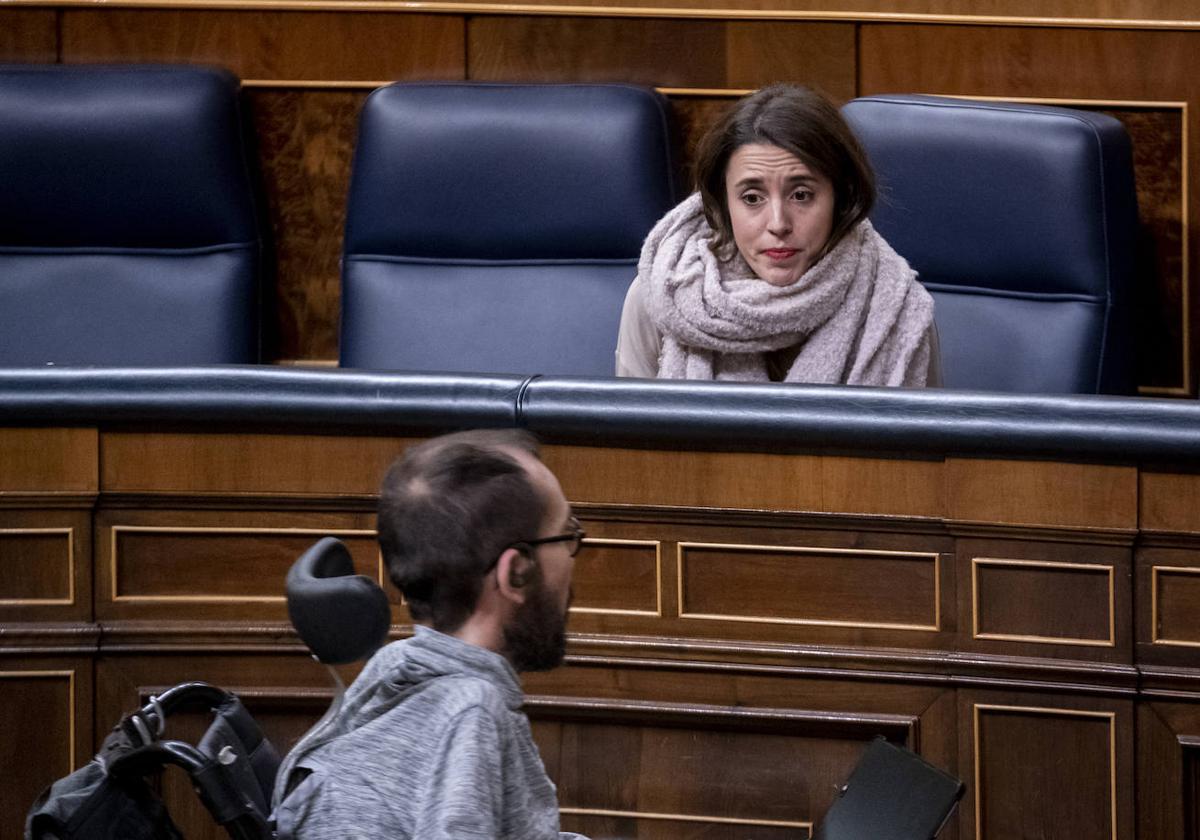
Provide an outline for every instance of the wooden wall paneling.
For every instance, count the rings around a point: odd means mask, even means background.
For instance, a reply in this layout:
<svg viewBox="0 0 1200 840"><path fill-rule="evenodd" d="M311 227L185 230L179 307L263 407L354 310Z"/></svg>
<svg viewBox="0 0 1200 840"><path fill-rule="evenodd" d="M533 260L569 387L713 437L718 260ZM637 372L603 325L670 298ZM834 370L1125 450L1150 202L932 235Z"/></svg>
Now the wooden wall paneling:
<svg viewBox="0 0 1200 840"><path fill-rule="evenodd" d="M854 88L854 27L848 24L700 21L642 18L580 18L482 16L470 18L467 30L468 77L481 80L630 82L670 88L737 89L758 87L776 80L806 81L823 86L834 97L851 98Z"/></svg>
<svg viewBox="0 0 1200 840"><path fill-rule="evenodd" d="M1059 462L948 458L946 462L946 493L950 517L961 522L1007 524L1060 528L1132 530L1138 525L1137 468L1105 464L1075 464Z"/></svg>
<svg viewBox="0 0 1200 840"><path fill-rule="evenodd" d="M188 622L231 621L287 621L284 582L288 569L301 553L323 536L339 536L352 553L357 572L386 584L375 532L373 507L367 505L359 512L329 512L311 508L287 513L220 509L200 511L172 510L103 509L97 513L97 616L102 620L170 620L185 634ZM399 616L399 594L391 591Z"/></svg>
<svg viewBox="0 0 1200 840"><path fill-rule="evenodd" d="M564 821L576 830L642 837L795 837L808 835L816 818L831 806L837 785L845 780L867 742L880 733L900 743L911 743L916 719L899 716L845 716L774 709L727 708L657 703L586 703L578 706L560 698L540 698L529 708L539 749L558 788Z"/></svg>
<svg viewBox="0 0 1200 840"><path fill-rule="evenodd" d="M1107 111L1125 122L1135 144L1134 162L1141 216L1136 312L1140 386L1146 394L1194 395L1197 354L1195 307L1197 281L1189 257L1198 241L1188 222L1188 209L1198 188L1196 167L1187 165L1196 156L1196 104L1200 104L1200 87L1191 64L1197 36L1192 32L1141 32L1090 28L962 27L863 25L861 41L860 93L909 92L1030 99Z"/></svg>
<svg viewBox="0 0 1200 840"><path fill-rule="evenodd" d="M917 749L953 771L954 695L943 688L874 684L853 689L852 683L743 674L717 668L705 674L585 662L551 674L530 676L528 710L547 769L558 785L566 824L613 837L797 837L831 805L835 785L845 780L868 740L881 733Z"/></svg>
<svg viewBox="0 0 1200 840"><path fill-rule="evenodd" d="M9 8L0 10L0 62L26 62L55 63L58 54L57 33L57 12L49 9L22 9Z"/></svg>
<svg viewBox="0 0 1200 840"><path fill-rule="evenodd" d="M1139 703L1137 711L1138 787L1138 837L1161 840L1189 840L1200 835L1200 792L1197 788L1197 772L1200 768L1200 705L1174 702L1156 702Z"/></svg>
<svg viewBox="0 0 1200 840"><path fill-rule="evenodd" d="M90 621L92 617L92 521L90 509L59 509L17 510L0 508L0 621Z"/></svg>
<svg viewBox="0 0 1200 840"><path fill-rule="evenodd" d="M1182 547L1149 545L1139 548L1136 558L1137 591L1138 595L1136 630L1138 661L1142 663L1189 668L1194 665L1200 652L1200 546Z"/></svg>
<svg viewBox="0 0 1200 840"><path fill-rule="evenodd" d="M263 318L263 357L265 361L300 360L337 361L340 302L340 266L347 199L359 113L369 90L255 87L248 90L260 152L262 176L272 229L276 282L265 291Z"/></svg>
<svg viewBox="0 0 1200 840"><path fill-rule="evenodd" d="M0 738L0 767L6 768L0 783L0 837L19 837L23 835L25 815L35 799L45 787L91 759L93 734L92 715L93 691L91 661L83 658L31 657L11 658L3 655L0 659L0 720L4 720L4 736Z"/></svg>
<svg viewBox="0 0 1200 840"><path fill-rule="evenodd" d="M959 692L960 765L968 785L959 820L963 837L984 840L1018 837L1088 838L1092 840L1114 840L1132 835L1134 823L1134 750L1133 702L1042 694L993 693L965 690Z"/></svg>
<svg viewBox="0 0 1200 840"><path fill-rule="evenodd" d="M935 518L944 514L941 463L936 461L780 454L663 451L571 446L545 446L542 457L559 478L569 499L581 502L761 510L837 512Z"/></svg>
<svg viewBox="0 0 1200 840"><path fill-rule="evenodd" d="M0 504L10 501L16 494L75 495L95 494L98 488L98 435L96 429L6 428L0 438Z"/></svg>
<svg viewBox="0 0 1200 840"><path fill-rule="evenodd" d="M815 524L802 528L782 517L657 510L608 509L582 505L575 508L590 536L576 562L575 595L569 628L602 647L619 637L624 645L641 644L661 657L668 654L656 647L658 639L701 640L708 650L724 649L726 656L739 656L744 642L789 646L816 644L948 649L954 646L956 619L952 541L934 532L868 531L871 521L835 530Z"/></svg>
<svg viewBox="0 0 1200 840"><path fill-rule="evenodd" d="M1200 474L1167 472L1160 472L1149 469L1142 469L1139 474L1139 526L1144 531L1164 532L1186 534L1200 534Z"/></svg>
<svg viewBox="0 0 1200 840"><path fill-rule="evenodd" d="M342 83L388 81L407 78L456 79L463 75L463 19L452 15L384 14L260 11L93 9L65 9L62 28L62 57L64 62L122 61L130 60L210 63L224 66L245 80L321 81Z"/></svg>
<svg viewBox="0 0 1200 840"><path fill-rule="evenodd" d="M362 498L375 496L386 468L415 439L357 436L222 434L105 432L103 439L104 455L101 482L106 493L179 493L196 496L227 495L304 495L325 498L347 497Z"/></svg>
<svg viewBox="0 0 1200 840"><path fill-rule="evenodd" d="M1132 660L1132 552L1128 547L1066 543L1040 543L1017 540L965 538L955 541L959 587L959 622L962 649L1000 655L1051 657L1130 664Z"/></svg>

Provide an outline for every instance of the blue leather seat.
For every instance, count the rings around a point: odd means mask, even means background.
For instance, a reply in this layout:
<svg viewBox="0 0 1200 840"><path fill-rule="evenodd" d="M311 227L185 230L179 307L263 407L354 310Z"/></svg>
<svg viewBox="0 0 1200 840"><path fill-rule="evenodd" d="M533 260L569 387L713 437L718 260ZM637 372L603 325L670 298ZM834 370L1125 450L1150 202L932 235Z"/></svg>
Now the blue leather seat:
<svg viewBox="0 0 1200 840"><path fill-rule="evenodd" d="M1129 138L1120 122L1106 115L1046 106L971 101L912 95L871 96L849 102L842 111L863 143L879 177L880 199L871 218L879 231L913 266L935 299L946 387L1020 392L1081 393L1123 393L1133 389L1131 322L1134 249L1137 215Z"/></svg>
<svg viewBox="0 0 1200 840"><path fill-rule="evenodd" d="M0 365L182 365L255 362L258 358L257 308L262 245L239 104L239 80L224 71L197 67L28 65L0 67L0 330Z"/></svg>
<svg viewBox="0 0 1200 840"><path fill-rule="evenodd" d="M396 84L373 92L363 108L347 213L344 259L340 361L346 367L442 371L611 375L620 310L646 233L676 199L666 100L649 89L620 85L449 84Z"/></svg>

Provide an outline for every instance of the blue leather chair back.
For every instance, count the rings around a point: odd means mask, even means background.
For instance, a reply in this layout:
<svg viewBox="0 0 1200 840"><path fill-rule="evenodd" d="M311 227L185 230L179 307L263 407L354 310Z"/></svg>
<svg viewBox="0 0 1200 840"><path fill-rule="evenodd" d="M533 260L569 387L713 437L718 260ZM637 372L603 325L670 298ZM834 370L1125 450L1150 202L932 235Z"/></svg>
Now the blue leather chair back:
<svg viewBox="0 0 1200 840"><path fill-rule="evenodd" d="M261 241L240 109L238 80L226 72L198 67L29 65L0 67L0 335L0 365L85 364L108 365L183 365L258 361L257 307Z"/></svg>
<svg viewBox="0 0 1200 840"><path fill-rule="evenodd" d="M871 218L882 235L911 263L935 298L946 387L1020 392L1121 393L1132 389L1131 298L1137 214L1129 138L1120 122L1102 114L1034 105L968 101L927 96L893 95L867 97L849 102L842 111L864 145L878 176L880 199Z"/></svg>
<svg viewBox="0 0 1200 840"><path fill-rule="evenodd" d="M348 205L343 272L341 363L348 367L508 373L611 375L620 311L645 234L676 199L666 102L650 89L619 85L397 84L375 91L364 104Z"/></svg>

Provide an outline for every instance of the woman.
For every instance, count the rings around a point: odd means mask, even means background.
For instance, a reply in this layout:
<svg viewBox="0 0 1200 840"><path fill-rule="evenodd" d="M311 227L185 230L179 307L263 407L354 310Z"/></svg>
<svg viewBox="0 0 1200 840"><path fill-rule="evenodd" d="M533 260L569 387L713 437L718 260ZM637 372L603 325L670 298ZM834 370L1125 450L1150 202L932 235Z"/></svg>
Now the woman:
<svg viewBox="0 0 1200 840"><path fill-rule="evenodd" d="M679 379L717 379L909 386L940 385L940 370L932 300L906 262L877 234L867 219L875 198L874 177L861 147L833 104L809 89L779 83L741 100L700 142L696 172L698 190L659 221L644 243L637 276L626 297L617 345L617 375Z"/></svg>

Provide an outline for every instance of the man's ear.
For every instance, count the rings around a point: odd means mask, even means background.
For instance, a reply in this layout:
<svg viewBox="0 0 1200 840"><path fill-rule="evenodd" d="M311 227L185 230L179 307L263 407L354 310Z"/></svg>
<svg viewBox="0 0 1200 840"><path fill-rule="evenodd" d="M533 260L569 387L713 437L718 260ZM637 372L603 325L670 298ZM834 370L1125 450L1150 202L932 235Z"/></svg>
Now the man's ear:
<svg viewBox="0 0 1200 840"><path fill-rule="evenodd" d="M506 598L518 603L523 603L526 596L525 587L531 579L534 571L532 558L519 547L515 546L507 549L502 553L496 565L497 583L500 594Z"/></svg>

